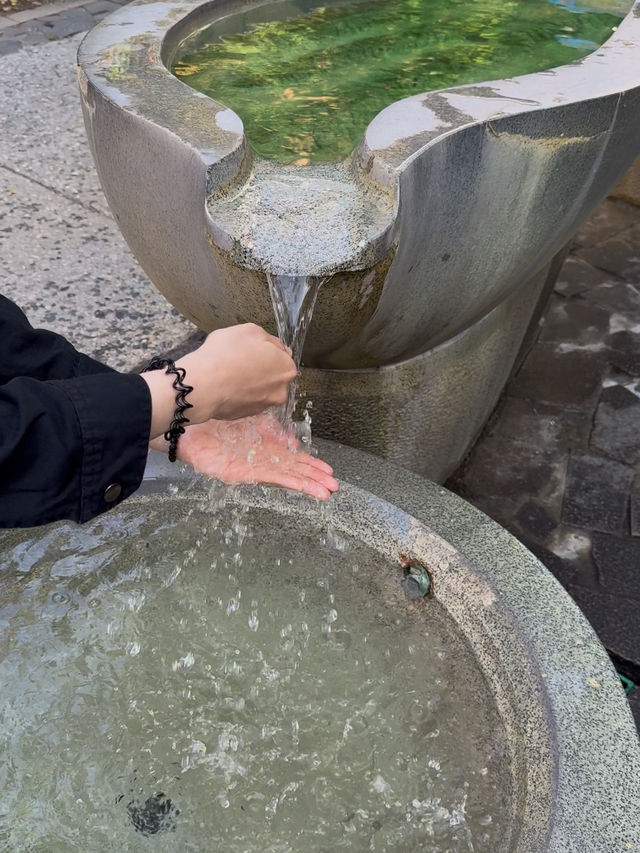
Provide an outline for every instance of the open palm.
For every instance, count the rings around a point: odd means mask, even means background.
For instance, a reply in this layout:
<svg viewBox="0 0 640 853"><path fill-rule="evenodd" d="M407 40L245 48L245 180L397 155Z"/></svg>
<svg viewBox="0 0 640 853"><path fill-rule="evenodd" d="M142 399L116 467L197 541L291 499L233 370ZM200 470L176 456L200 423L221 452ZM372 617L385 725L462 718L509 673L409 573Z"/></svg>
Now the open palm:
<svg viewBox="0 0 640 853"><path fill-rule="evenodd" d="M189 425L179 440L177 458L191 465L197 471L218 479L228 484L245 483L260 483L276 485L303 492L319 499L328 499L339 485L332 475L333 469L323 461L299 450L299 441L284 431L278 421L271 414L261 414L233 421L210 420L200 424ZM150 444L155 449L164 449L167 443L161 437Z"/></svg>

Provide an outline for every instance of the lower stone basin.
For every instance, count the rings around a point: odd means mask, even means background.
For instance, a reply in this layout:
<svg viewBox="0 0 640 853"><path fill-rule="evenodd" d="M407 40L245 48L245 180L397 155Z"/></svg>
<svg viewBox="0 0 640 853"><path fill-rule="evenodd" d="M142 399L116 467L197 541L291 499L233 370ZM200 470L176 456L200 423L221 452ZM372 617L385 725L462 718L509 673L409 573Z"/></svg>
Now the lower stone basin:
<svg viewBox="0 0 640 853"><path fill-rule="evenodd" d="M0 733L4 795L0 809L0 840L11 850L161 850L490 850L495 853L634 851L640 843L640 829L628 818L640 800L640 750L629 710L605 651L573 603L539 562L499 526L443 488L357 451L322 442L321 452L343 476L340 492L326 505L260 486L232 490L175 470L161 457L151 459L141 492L123 506L83 527L61 524L30 531L3 532L0 571L1 672ZM433 579L433 597L410 599L405 594L407 563L426 565Z"/></svg>

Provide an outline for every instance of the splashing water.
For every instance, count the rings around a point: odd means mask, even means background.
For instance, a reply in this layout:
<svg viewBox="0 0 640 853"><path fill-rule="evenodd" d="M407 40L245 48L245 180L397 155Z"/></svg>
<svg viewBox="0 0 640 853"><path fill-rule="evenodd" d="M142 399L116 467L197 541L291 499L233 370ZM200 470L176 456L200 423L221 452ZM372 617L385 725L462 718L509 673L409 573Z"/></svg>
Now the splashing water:
<svg viewBox="0 0 640 853"><path fill-rule="evenodd" d="M425 610L407 604L397 577L398 565L343 530L319 549L320 521L244 508L217 486L210 499L138 497L80 529L65 524L4 538L0 565L0 780L0 850L24 853L146 853L228 853L304 851L471 853L502 853L510 847L511 779L509 745L491 690L464 636L435 600Z"/></svg>

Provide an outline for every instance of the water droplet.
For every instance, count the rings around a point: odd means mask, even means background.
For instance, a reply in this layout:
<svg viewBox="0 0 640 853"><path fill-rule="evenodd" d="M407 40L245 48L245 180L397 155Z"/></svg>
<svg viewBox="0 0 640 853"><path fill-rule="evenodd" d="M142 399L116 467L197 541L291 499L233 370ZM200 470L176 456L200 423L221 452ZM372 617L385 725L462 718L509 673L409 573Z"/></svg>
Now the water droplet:
<svg viewBox="0 0 640 853"><path fill-rule="evenodd" d="M51 596L51 602L58 604L63 604L67 603L71 600L71 596L66 591L58 590L53 592Z"/></svg>

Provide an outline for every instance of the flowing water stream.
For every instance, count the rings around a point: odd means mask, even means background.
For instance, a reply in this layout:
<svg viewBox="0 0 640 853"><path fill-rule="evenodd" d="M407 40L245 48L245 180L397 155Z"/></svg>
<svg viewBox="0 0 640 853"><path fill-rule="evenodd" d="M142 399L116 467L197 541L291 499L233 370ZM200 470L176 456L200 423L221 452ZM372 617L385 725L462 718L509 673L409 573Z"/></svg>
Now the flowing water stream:
<svg viewBox="0 0 640 853"><path fill-rule="evenodd" d="M291 348L296 367L300 368L303 349L307 331L311 321L319 289L327 279L315 277L286 275L267 274L268 281L279 337L281 341ZM293 381L290 386L287 401L279 413L279 421L288 429L292 422L295 405L297 382ZM301 438L307 443L310 439L310 434L302 424L299 429Z"/></svg>

